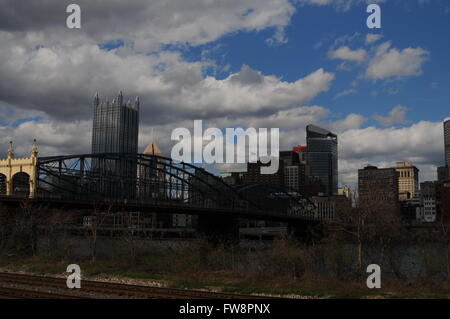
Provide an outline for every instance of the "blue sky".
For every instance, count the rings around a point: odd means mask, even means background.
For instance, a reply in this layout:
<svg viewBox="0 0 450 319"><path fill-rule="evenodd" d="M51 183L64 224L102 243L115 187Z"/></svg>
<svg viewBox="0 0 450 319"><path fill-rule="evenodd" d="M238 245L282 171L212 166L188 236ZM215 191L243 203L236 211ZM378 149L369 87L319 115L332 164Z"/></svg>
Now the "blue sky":
<svg viewBox="0 0 450 319"><path fill-rule="evenodd" d="M319 105L324 105L331 109L336 118L350 112L357 112L369 117L375 114L386 114L395 106L400 104L408 107L408 120L416 122L422 120L439 121L449 115L450 103L450 81L448 75L450 68L450 14L444 1L432 1L423 4L413 1L381 3L382 15L382 29L368 29L365 22L368 15L364 3L354 6L346 12L338 11L332 6L319 6L311 5L299 6L286 29L287 44L268 45L265 40L273 34L273 29L249 32L236 32L206 45L185 48L182 55L191 60L200 60L204 51L212 51L209 57L230 66L229 70L215 73L216 77L224 77L239 70L245 64L265 74L272 74L287 81L293 81L310 73L320 67L337 73L336 78L331 89L312 101ZM364 64L352 63L350 71L340 71L336 68L342 61L329 59L327 55L335 40L347 36L353 39L343 42L352 49L369 48L386 41L391 41L393 47L400 49L419 47L431 52L421 67L422 74L418 76L395 77L384 80L361 79L364 72ZM365 45L365 36L369 33L382 35L383 37L372 45ZM335 98L340 92L355 89L357 93ZM370 120L367 124L380 126L376 121ZM352 82L357 80L357 85L353 87Z"/></svg>
<svg viewBox="0 0 450 319"><path fill-rule="evenodd" d="M444 164L442 119L450 116L450 40L450 2L446 0L135 0L112 2L108 0L78 0L82 13L82 29L68 29L65 24L67 1L53 0L19 1L3 0L4 8L0 13L0 124L0 151L5 151L10 140L15 140L16 154L28 154L35 137L42 157L48 155L85 153L90 151L92 120L92 97L98 91L102 100L112 100L121 89L126 100L141 96L139 148L143 150L154 139L167 156L174 143L170 138L172 130L179 127L192 128L194 120L204 120L204 126L223 128L230 127L280 128L282 150L305 142L305 126L314 124L330 129L339 135L339 177L341 185L355 183L358 169L368 164L389 167L397 161L409 161L418 166L422 180L436 179L436 167ZM366 6L373 1L381 6L382 29L368 29ZM215 170L233 169L223 164Z"/></svg>

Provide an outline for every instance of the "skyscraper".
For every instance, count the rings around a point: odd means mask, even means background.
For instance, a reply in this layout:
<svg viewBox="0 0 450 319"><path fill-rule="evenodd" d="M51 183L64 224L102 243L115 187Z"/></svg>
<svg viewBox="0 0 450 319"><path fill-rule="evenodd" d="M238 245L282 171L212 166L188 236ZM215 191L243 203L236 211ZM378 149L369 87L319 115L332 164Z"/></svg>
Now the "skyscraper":
<svg viewBox="0 0 450 319"><path fill-rule="evenodd" d="M449 170L448 166L441 166L437 168L437 172L438 180L439 182L443 182L449 179Z"/></svg>
<svg viewBox="0 0 450 319"><path fill-rule="evenodd" d="M289 151L280 151L280 161L284 161L284 183L286 187L293 191L304 193L305 182L306 174L306 162L303 155L302 150L305 150L305 148L296 147L295 150Z"/></svg>
<svg viewBox="0 0 450 319"><path fill-rule="evenodd" d="M111 103L107 100L101 103L98 94L95 95L93 103L94 114L93 119L92 144L92 154L106 153L125 154L136 154L138 143L139 115L140 102L138 96L133 104L129 101L124 105L122 91ZM96 187L96 191L107 196L126 198L134 198L136 194L137 163L135 159L131 158L111 159L94 159L92 161L92 170L101 176Z"/></svg>
<svg viewBox="0 0 450 319"><path fill-rule="evenodd" d="M396 209L397 207L399 194L398 189L398 177L399 173L393 168L385 168L379 169L375 166L369 166L358 170L358 190L360 207L369 207L378 210L382 212L387 209Z"/></svg>
<svg viewBox="0 0 450 319"><path fill-rule="evenodd" d="M321 184L321 191L326 195L337 195L338 189L338 142L337 135L331 132L313 125L309 125L306 127L307 147L307 164L309 165L311 176L319 177Z"/></svg>
<svg viewBox="0 0 450 319"><path fill-rule="evenodd" d="M419 189L419 169L411 164L406 162L397 162L393 168L398 172L398 183L399 199L409 199L414 197L414 195L418 193Z"/></svg>
<svg viewBox="0 0 450 319"><path fill-rule="evenodd" d="M444 133L444 142L445 162L445 166L438 167L437 169L438 181L442 182L450 180L450 118L449 118L445 120L444 121L443 125Z"/></svg>
<svg viewBox="0 0 450 319"><path fill-rule="evenodd" d="M140 104L138 96L133 104L129 101L125 105L123 102L123 96L121 90L118 96L111 103L108 101L100 102L98 94L95 95L93 104L94 110L92 141L92 153L137 153L139 122L139 110Z"/></svg>
<svg viewBox="0 0 450 319"><path fill-rule="evenodd" d="M444 136L445 154L445 158L446 166L450 168L450 118L445 121L444 122L443 127L444 125Z"/></svg>

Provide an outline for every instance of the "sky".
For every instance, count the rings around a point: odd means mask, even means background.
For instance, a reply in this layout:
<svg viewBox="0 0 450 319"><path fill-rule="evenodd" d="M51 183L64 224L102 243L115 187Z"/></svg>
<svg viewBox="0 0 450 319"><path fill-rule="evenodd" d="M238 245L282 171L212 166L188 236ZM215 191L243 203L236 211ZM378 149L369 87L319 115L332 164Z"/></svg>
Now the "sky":
<svg viewBox="0 0 450 319"><path fill-rule="evenodd" d="M419 168L421 181L436 179L436 167L444 163L443 120L450 116L450 40L450 2L446 0L130 0L21 0L0 0L0 153L5 153L10 140L14 141L16 154L23 156L30 152L34 137L38 141L40 156L90 153L93 97L97 91L101 98L112 100L121 89L126 100L140 96L141 108L139 147L141 151L154 139L167 156L175 142L170 139L172 130L178 127L193 128L193 120L203 120L205 127L280 128L281 149L305 143L306 124L315 124L337 133L339 140L339 185L353 185L357 179L357 170L368 164L389 167L397 161L410 161ZM82 29L68 29L66 7L74 2L81 6ZM381 29L369 29L366 24L368 3L377 3L381 8ZM237 168L230 165L214 166L215 171Z"/></svg>

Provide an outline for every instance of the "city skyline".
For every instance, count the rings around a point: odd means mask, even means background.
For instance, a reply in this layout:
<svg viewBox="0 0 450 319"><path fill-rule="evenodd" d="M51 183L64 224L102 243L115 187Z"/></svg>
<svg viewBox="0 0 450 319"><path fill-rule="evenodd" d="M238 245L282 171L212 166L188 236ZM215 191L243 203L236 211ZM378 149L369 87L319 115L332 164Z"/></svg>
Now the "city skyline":
<svg viewBox="0 0 450 319"><path fill-rule="evenodd" d="M0 88L1 152L5 153L9 140L14 140L17 154L26 154L33 139L37 137L41 155L89 153L92 125L90 101L96 91L111 97L122 89L132 96L140 95L143 102L139 152L151 141L152 128L158 133L158 144L166 155L170 149L170 131L176 127L188 127L193 119L202 119L210 127L279 127L281 131L282 150L306 143L305 128L307 124L314 124L330 130L339 136L339 184L355 184L358 170L369 163L381 167L391 167L398 161L408 161L420 169L421 181L436 179L436 167L444 164L442 120L448 116L448 92L450 85L443 71L449 69L448 52L449 9L445 1L381 1L383 27L377 31L366 29L366 1L305 1L265 0L256 5L252 2L230 3L226 9L210 4L199 14L197 1L182 7L159 6L143 1L134 1L136 6L130 11L123 10L122 4L106 7L114 21L131 21L131 28L119 23L116 28L100 13L103 7L80 1L85 14L81 31L67 30L64 25L65 10L56 0L49 11L42 3L20 4L15 1L3 1L5 7L16 9L0 18L1 55L9 59L0 60L0 69L5 78ZM189 22L195 27L185 32L180 32ZM181 17L177 24L170 19L174 13ZM148 12L154 12L150 19L142 19ZM157 16L167 17L159 26ZM217 170L226 170L228 166L222 165ZM217 19L219 9L223 19Z"/></svg>

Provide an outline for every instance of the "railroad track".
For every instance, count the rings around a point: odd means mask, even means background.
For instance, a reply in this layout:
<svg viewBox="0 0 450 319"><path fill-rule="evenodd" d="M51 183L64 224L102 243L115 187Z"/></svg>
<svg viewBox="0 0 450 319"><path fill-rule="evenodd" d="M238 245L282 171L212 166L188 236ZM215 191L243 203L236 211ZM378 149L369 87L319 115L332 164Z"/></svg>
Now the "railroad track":
<svg viewBox="0 0 450 319"><path fill-rule="evenodd" d="M6 287L0 287L0 299L82 299L83 297L76 296L72 295L66 295L62 294L45 292L33 290L18 289L14 288Z"/></svg>
<svg viewBox="0 0 450 319"><path fill-rule="evenodd" d="M103 294L141 298L162 299L256 299L267 299L267 297L237 294L217 293L204 291L154 287L149 286L124 284L86 280L82 280L80 291L85 292L93 292ZM66 279L53 277L0 272L0 283L3 282L39 287L50 287L60 289L67 290Z"/></svg>

